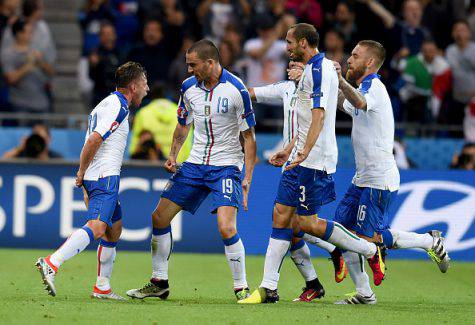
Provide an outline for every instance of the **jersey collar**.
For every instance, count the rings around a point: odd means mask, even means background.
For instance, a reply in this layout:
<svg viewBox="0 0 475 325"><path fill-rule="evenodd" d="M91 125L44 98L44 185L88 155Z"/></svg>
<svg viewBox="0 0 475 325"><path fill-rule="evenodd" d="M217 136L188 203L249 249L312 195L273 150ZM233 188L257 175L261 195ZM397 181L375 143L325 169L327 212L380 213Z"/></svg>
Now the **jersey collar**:
<svg viewBox="0 0 475 325"><path fill-rule="evenodd" d="M362 81L359 87L361 92L364 94L368 92L370 87L371 87L372 81L374 78L380 79L380 75L375 73L374 73L366 76Z"/></svg>
<svg viewBox="0 0 475 325"><path fill-rule="evenodd" d="M309 60L307 64L310 64L315 63L322 60L325 56L325 54L326 53L322 52L320 53L319 53L315 55Z"/></svg>
<svg viewBox="0 0 475 325"><path fill-rule="evenodd" d="M115 91L111 94L115 94L119 99L121 103L121 106L125 108L126 109L128 109L128 102L124 95L119 91Z"/></svg>

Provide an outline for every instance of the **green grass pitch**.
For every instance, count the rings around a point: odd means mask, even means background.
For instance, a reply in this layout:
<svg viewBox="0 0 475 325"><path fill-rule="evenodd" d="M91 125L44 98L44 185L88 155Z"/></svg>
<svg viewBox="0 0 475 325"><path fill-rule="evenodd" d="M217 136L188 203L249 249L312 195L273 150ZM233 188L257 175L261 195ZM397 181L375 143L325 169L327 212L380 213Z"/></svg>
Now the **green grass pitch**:
<svg viewBox="0 0 475 325"><path fill-rule="evenodd" d="M133 324L239 324L243 323L264 324L306 324L322 322L343 324L416 324L427 323L436 324L475 323L475 263L453 263L447 274L441 274L432 261L414 261L388 260L388 277L376 291L378 304L374 306L336 306L332 303L353 290L350 278L339 284L334 283L331 263L324 259L314 259L317 271L326 291L325 299L312 303L295 303L291 301L298 294L304 283L289 257L283 264L279 289L281 301L273 305L237 305L233 295L231 277L224 255L173 254L170 261L170 275L171 293L167 301L152 299L118 302L93 300L89 297L96 275L96 257L93 251L84 252L64 265L56 279L57 296L52 298L43 289L39 274L34 266L37 257L46 255L48 251L0 249L0 324L62 323ZM141 286L147 281L151 271L150 254L138 252L125 252L118 250L112 283L114 291L125 295L126 290ZM264 259L260 256L247 256L248 279L252 290L260 283Z"/></svg>

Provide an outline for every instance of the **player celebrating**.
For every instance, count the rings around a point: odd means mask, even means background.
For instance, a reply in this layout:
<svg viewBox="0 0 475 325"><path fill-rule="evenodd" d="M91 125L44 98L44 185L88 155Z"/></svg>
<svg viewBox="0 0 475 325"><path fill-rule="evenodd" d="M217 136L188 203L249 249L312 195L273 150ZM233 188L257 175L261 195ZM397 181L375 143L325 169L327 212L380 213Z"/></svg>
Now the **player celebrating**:
<svg viewBox="0 0 475 325"><path fill-rule="evenodd" d="M339 64L335 62L338 74L340 91L339 90L338 108L351 116L353 120L352 139L356 164L356 173L346 194L338 206L334 219L367 240L384 243L387 248L420 248L426 250L437 263L443 274L448 270L450 260L445 248L439 230L423 234L388 229L387 212L399 189L400 177L393 153L394 129L394 120L392 106L387 90L377 74L385 59L385 48L378 42L366 40L358 43L348 60L348 70L346 76L349 81L359 86L357 90L343 78ZM346 299L336 302L338 304L376 304L376 298L370 286L368 278L359 255L353 252L345 252L344 256L352 279L356 286L356 294Z"/></svg>
<svg viewBox="0 0 475 325"><path fill-rule="evenodd" d="M264 276L259 289L248 298L237 302L252 304L278 301L277 285L281 263L289 248L292 235L291 220L295 212L298 225L302 231L323 239L343 249L354 251L363 255L368 259L376 281L381 283L385 271L379 247L352 234L338 223L317 218L317 214L321 206L335 199L334 182L331 174L335 172L337 160L337 150L335 132L335 119L338 94L338 78L333 63L316 50L319 39L318 33L312 25L301 23L290 27L286 35L287 47L291 60L306 63L305 69L298 85L296 109L298 122L297 135L287 147L273 156L269 162L280 167L287 161L295 144L291 161L287 165L281 177L273 214L273 228L266 255L264 269Z"/></svg>
<svg viewBox="0 0 475 325"><path fill-rule="evenodd" d="M148 91L146 72L140 64L133 62L128 62L118 68L115 74L116 84L116 90L97 105L89 116L88 128L83 149L80 156L80 164L76 179L76 186L84 188L87 194L88 204L87 217L89 221L81 228L75 231L58 250L45 258L39 258L36 265L41 274L45 288L51 296L56 296L54 280L59 268L62 264L82 251L94 240L100 239L98 250L98 278L93 290L92 296L97 298L123 300L124 298L111 291L110 280L116 252L115 248L122 230L122 214L118 196L121 168L129 130L128 118L130 105L138 107Z"/></svg>
<svg viewBox="0 0 475 325"><path fill-rule="evenodd" d="M184 81L181 88L181 97L178 110L178 123L174 133L170 156L165 165L167 171L175 173L170 180L171 186L164 191L157 207L152 215L153 233L151 244L152 258L152 276L150 282L140 289L128 290L127 295L134 298L157 297L165 300L169 294L168 271L168 262L172 247L172 240L170 223L177 213L183 209L193 214L211 192L213 201L212 213L217 213L218 228L225 246L225 254L233 275L235 296L238 300L247 297L249 293L245 268L245 250L236 228L236 214L241 202L246 210L248 194L250 188L256 156L256 145L254 132L255 120L248 91L240 79L220 66L218 48L209 40L199 40L185 53L189 72L194 75ZM192 122L194 126L194 140L192 150L187 161L177 170L176 157L189 131ZM245 175L241 183L241 170L243 166L243 157L245 161ZM240 132L244 139L244 155L239 140Z"/></svg>
<svg viewBox="0 0 475 325"><path fill-rule="evenodd" d="M300 301L309 302L315 299L323 297L325 292L323 287L318 278L310 257L310 251L304 240L313 244L325 250L329 253L334 266L335 274L335 281L339 284L346 276L348 271L341 252L337 247L318 238L302 232L293 224L293 231L294 235L290 249L291 258L294 263L305 280L306 284L301 295L293 301ZM256 102L283 106L284 114L283 141L283 147L286 147L294 138L297 128L297 118L295 110L295 104L297 97L297 89L296 84L300 78L303 70L303 64L290 61L288 71L289 79L261 87L249 88L249 92L252 100Z"/></svg>

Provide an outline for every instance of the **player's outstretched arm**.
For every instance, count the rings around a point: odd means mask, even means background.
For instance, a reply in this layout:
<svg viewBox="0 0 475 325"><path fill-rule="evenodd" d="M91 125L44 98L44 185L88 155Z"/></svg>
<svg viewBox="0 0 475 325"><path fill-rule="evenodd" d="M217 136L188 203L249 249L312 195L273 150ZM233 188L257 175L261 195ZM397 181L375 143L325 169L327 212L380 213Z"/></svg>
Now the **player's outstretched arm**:
<svg viewBox="0 0 475 325"><path fill-rule="evenodd" d="M253 172L256 161L257 148L254 130L253 126L252 128L242 132L244 140L245 165L245 176L242 182L243 194L243 202L244 210L248 211L248 195L250 188L252 180Z"/></svg>
<svg viewBox="0 0 475 325"><path fill-rule="evenodd" d="M323 108L312 108L312 119L310 127L307 136L304 148L300 151L299 151L294 159L284 170L289 170L295 167L304 161L308 156L308 155L315 144L323 127L324 122L324 118L325 112Z"/></svg>
<svg viewBox="0 0 475 325"><path fill-rule="evenodd" d="M361 92L346 81L342 75L341 71L341 67L339 63L335 61L333 61L336 70L338 75L339 83L339 89L343 94L346 100L348 100L355 108L365 110L367 109L367 104L366 100L364 96ZM340 101L340 95L339 97L339 103Z"/></svg>
<svg viewBox="0 0 475 325"><path fill-rule="evenodd" d="M89 166L94 157L103 141L102 136L98 133L94 131L91 134L85 144L81 152L80 159L80 164L76 179L76 186L81 187L83 183L83 180L85 172Z"/></svg>
<svg viewBox="0 0 475 325"><path fill-rule="evenodd" d="M176 173L176 158L179 153L182 146L186 140L190 129L191 124L185 125L177 123L173 136L172 146L171 147L169 156L164 166L167 171L171 173Z"/></svg>

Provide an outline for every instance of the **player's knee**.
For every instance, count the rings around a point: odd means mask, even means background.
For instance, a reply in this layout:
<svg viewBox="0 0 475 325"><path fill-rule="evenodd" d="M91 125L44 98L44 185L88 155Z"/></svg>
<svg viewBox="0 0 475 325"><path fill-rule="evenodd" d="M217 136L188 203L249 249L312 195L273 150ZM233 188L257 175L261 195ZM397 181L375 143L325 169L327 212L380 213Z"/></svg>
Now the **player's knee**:
<svg viewBox="0 0 475 325"><path fill-rule="evenodd" d="M275 206L274 208L273 215L273 227L278 228L286 228L289 226L290 222L290 218L279 206Z"/></svg>
<svg viewBox="0 0 475 325"><path fill-rule="evenodd" d="M107 226L108 225L103 222L98 220L90 220L87 224L88 227L92 230L94 237L94 239L102 238L105 234L106 232Z"/></svg>
<svg viewBox="0 0 475 325"><path fill-rule="evenodd" d="M218 227L221 237L225 239L233 237L237 232L236 227L235 227L231 225L219 225Z"/></svg>

